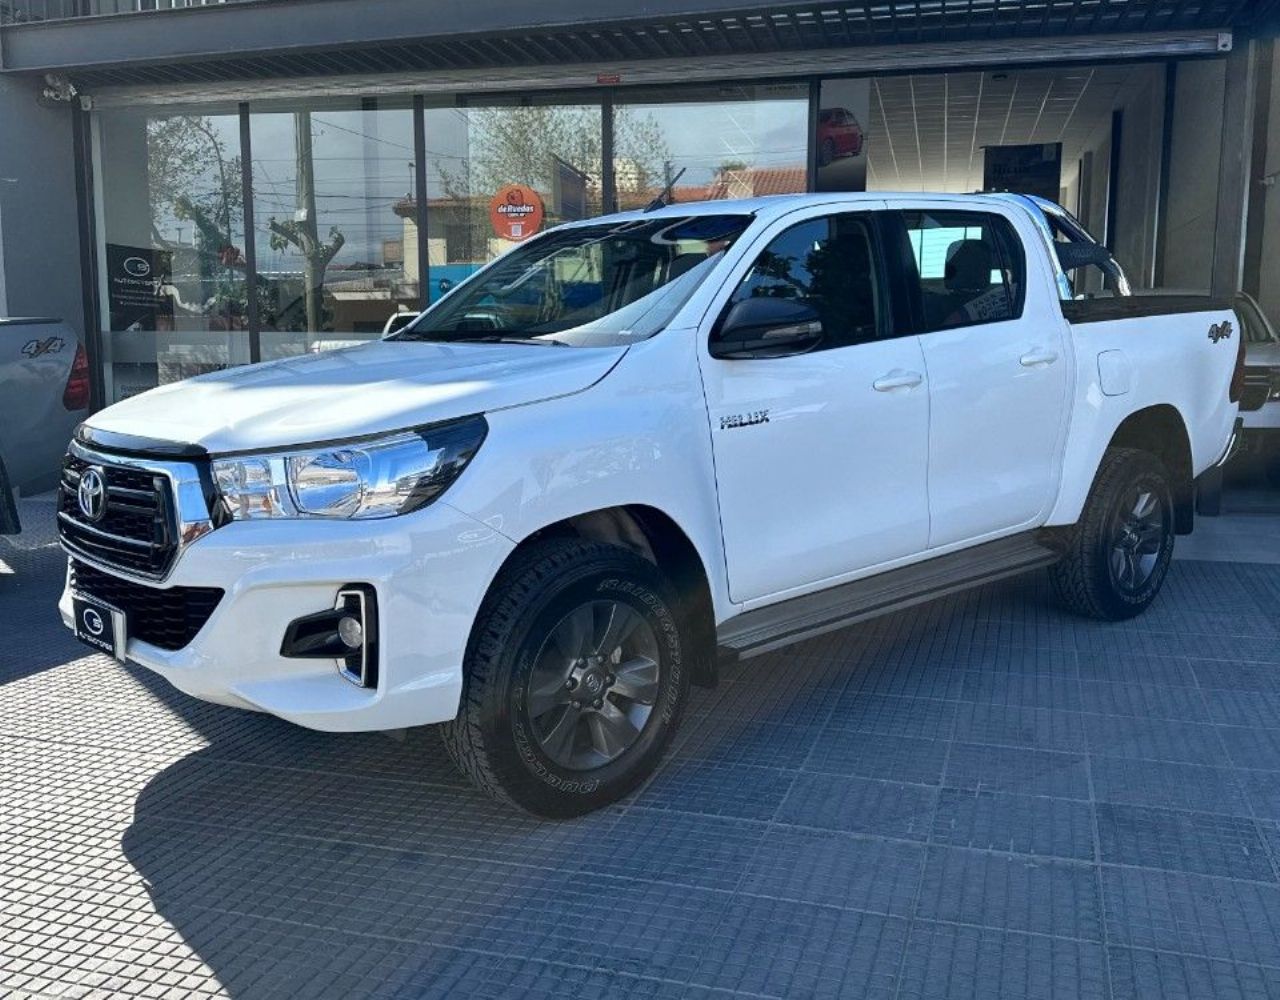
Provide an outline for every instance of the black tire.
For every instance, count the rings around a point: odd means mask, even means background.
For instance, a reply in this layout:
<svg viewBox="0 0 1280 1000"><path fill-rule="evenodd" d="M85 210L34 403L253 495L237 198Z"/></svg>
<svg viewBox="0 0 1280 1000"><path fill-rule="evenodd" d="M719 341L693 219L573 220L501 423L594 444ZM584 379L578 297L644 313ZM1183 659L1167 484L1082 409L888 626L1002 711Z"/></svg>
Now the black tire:
<svg viewBox="0 0 1280 1000"><path fill-rule="evenodd" d="M834 141L829 138L823 141L819 150L818 164L821 168L829 165L836 159L836 153Z"/></svg>
<svg viewBox="0 0 1280 1000"><path fill-rule="evenodd" d="M1137 449L1115 448L1106 451L1078 523L1070 532L1064 558L1049 570L1054 592L1064 608L1085 616L1110 621L1126 620L1140 614L1155 600L1167 574L1174 543L1174 512L1169 474L1161 461L1152 454ZM1149 517L1137 516L1150 509Z"/></svg>
<svg viewBox="0 0 1280 1000"><path fill-rule="evenodd" d="M496 798L547 818L568 818L597 809L628 795L654 770L678 725L689 691L686 645L671 588L651 563L620 547L568 539L552 539L532 544L505 568L483 603L472 633L464 666L464 688L457 718L441 727L444 744L453 760L476 786ZM642 683L623 679L627 665L646 662ZM614 621L630 629L613 651ZM579 659L564 651L568 645L594 652ZM566 694L552 680L563 667ZM541 712L550 699L567 699ZM624 690L642 696L632 700Z"/></svg>

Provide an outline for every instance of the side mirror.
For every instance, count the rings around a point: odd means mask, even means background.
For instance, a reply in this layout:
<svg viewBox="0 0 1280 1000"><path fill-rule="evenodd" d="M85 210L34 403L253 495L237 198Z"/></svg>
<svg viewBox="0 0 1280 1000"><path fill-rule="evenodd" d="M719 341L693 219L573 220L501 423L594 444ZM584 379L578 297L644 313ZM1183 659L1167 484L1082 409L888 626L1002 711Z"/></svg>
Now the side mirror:
<svg viewBox="0 0 1280 1000"><path fill-rule="evenodd" d="M382 334L384 338L401 330L408 326L417 319L420 314L415 312L398 312L389 317L383 329Z"/></svg>
<svg viewBox="0 0 1280 1000"><path fill-rule="evenodd" d="M817 310L804 301L767 297L753 297L737 303L729 310L716 331L709 347L712 357L728 360L774 357L803 353L819 345L823 338L823 324Z"/></svg>

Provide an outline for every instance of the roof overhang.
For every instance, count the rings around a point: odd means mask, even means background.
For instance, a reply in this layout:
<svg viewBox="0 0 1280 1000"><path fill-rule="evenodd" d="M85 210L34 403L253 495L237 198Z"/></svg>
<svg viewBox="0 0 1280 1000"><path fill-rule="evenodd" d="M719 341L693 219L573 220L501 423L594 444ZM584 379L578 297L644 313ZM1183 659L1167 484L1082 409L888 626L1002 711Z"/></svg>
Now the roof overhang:
<svg viewBox="0 0 1280 1000"><path fill-rule="evenodd" d="M1258 29L1275 21L1280 0L844 0L835 4L803 0L745 3L741 0L641 0L625 16L576 0L243 0L200 6L4 25L0 30L0 67L11 72L68 74L84 87L157 84L196 84L360 74L493 71L572 66L633 66L656 60L684 60L692 71L707 60L857 48L1023 42L1030 40Z"/></svg>

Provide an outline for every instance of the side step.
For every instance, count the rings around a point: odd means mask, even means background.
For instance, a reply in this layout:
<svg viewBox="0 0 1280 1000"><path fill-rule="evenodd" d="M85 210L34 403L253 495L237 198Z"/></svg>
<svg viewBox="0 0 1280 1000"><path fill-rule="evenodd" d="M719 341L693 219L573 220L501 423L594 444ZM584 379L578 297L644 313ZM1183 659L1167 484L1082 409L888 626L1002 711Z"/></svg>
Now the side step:
<svg viewBox="0 0 1280 1000"><path fill-rule="evenodd" d="M720 659L745 659L863 621L960 591L1056 563L1060 555L1040 541L1037 531L1013 536L920 562L742 614L722 624L717 633Z"/></svg>

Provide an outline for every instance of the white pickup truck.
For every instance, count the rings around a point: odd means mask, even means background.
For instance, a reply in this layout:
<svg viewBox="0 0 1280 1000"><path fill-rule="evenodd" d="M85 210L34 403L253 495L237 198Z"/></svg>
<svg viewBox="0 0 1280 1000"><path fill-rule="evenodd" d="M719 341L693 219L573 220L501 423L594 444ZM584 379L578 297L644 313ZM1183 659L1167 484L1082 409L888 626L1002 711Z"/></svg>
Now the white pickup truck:
<svg viewBox="0 0 1280 1000"><path fill-rule="evenodd" d="M890 610L1036 567L1047 567L1065 605L1085 615L1118 620L1141 612L1161 590L1176 535L1192 530L1197 478L1225 460L1234 436L1243 368L1235 313L1204 298L1132 297L1113 259L1056 205L1017 196L811 195L661 207L564 226L525 242L469 279L407 327L374 344L201 376L112 405L81 426L66 461L59 528L71 562L60 611L84 642L154 670L191 695L336 732L437 724L461 769L492 794L543 816L572 816L620 798L646 777L674 734L691 684L712 685L725 656L747 657ZM1072 281L1093 265L1117 294L1079 299Z"/></svg>

